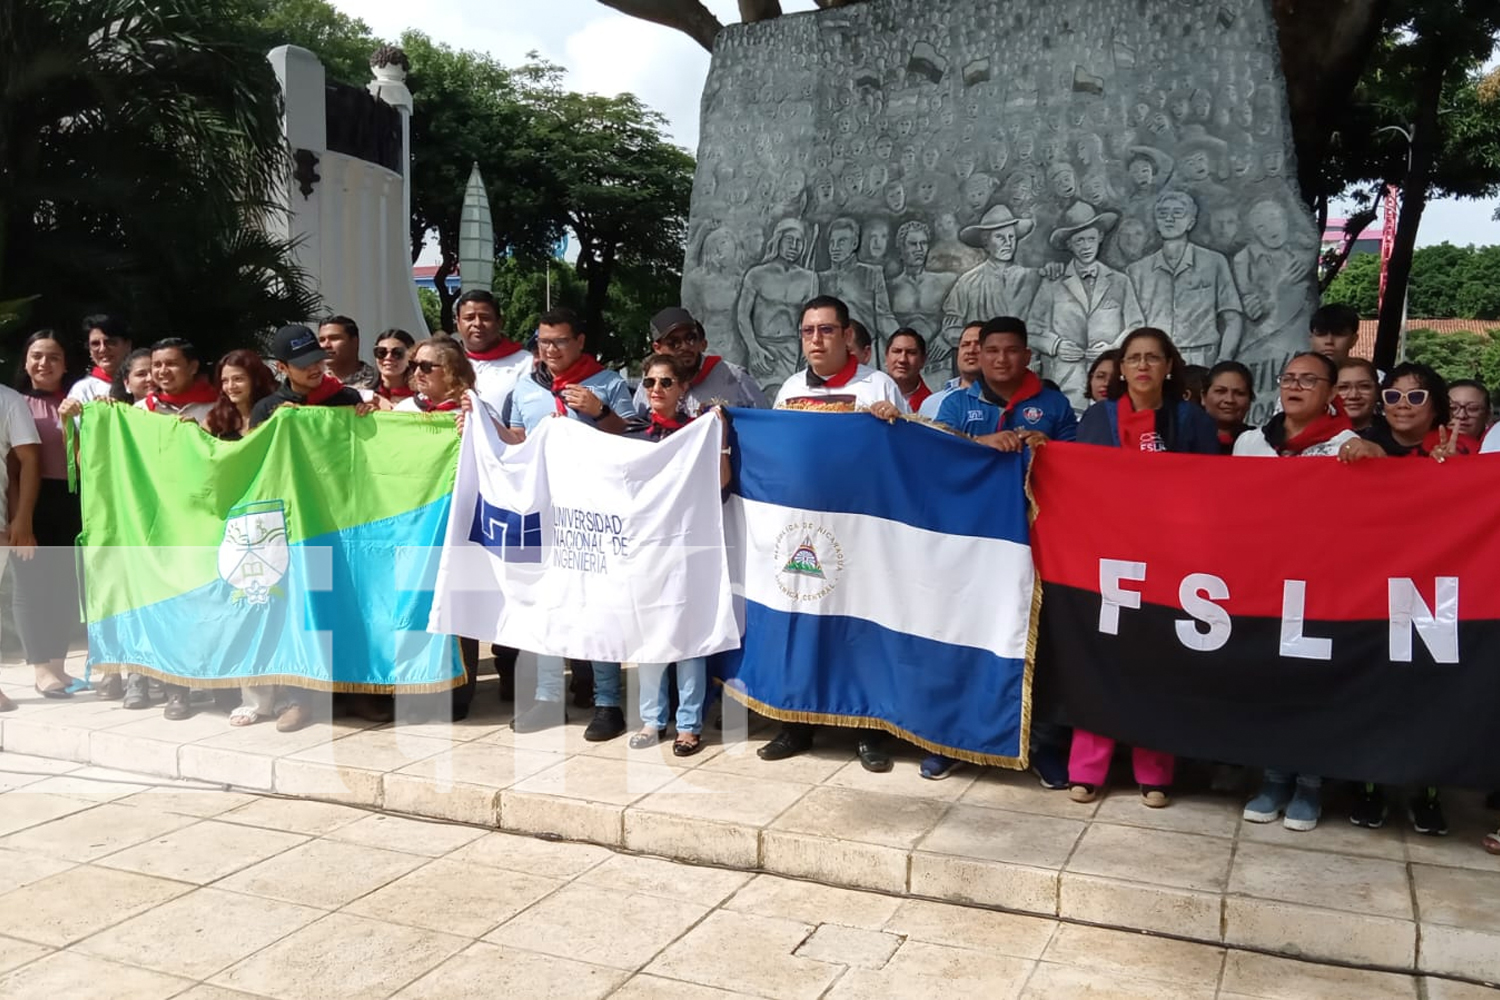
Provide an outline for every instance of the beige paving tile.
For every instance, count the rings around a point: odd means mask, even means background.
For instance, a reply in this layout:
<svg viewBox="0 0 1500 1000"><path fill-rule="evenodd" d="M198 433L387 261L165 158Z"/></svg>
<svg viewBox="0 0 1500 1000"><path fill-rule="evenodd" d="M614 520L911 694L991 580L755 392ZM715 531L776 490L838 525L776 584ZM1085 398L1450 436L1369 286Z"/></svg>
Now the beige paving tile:
<svg viewBox="0 0 1500 1000"><path fill-rule="evenodd" d="M500 828L508 832L618 847L622 845L625 806L579 798L524 792L509 789L500 791Z"/></svg>
<svg viewBox="0 0 1500 1000"><path fill-rule="evenodd" d="M0 895L72 868L75 863L58 858L48 853L30 853L14 850L0 849Z"/></svg>
<svg viewBox="0 0 1500 1000"><path fill-rule="evenodd" d="M50 949L44 946L8 937L0 937L0 974L37 959L49 953Z"/></svg>
<svg viewBox="0 0 1500 1000"><path fill-rule="evenodd" d="M1165 982L1117 972L1044 962L1039 963L1021 995L1026 1000L1214 1000L1217 991L1211 986L1191 986L1176 982Z"/></svg>
<svg viewBox="0 0 1500 1000"><path fill-rule="evenodd" d="M174 778L178 776L178 750L180 744L172 740L147 738L122 734L112 730L97 730L90 733L89 748L91 764L128 770L133 773Z"/></svg>
<svg viewBox="0 0 1500 1000"><path fill-rule="evenodd" d="M279 757L306 751L316 747L331 744L340 734L326 724L315 724L293 733L282 733L277 731L274 724L268 722L246 727L227 727L219 733L197 742L197 746L225 751L248 752L263 756Z"/></svg>
<svg viewBox="0 0 1500 1000"><path fill-rule="evenodd" d="M76 951L193 980L204 979L320 918L324 913L313 908L255 898L206 887L167 902L74 945Z"/></svg>
<svg viewBox="0 0 1500 1000"><path fill-rule="evenodd" d="M1067 866L1069 872L1123 879L1145 879L1153 883L1203 891L1222 891L1227 884L1233 843L1228 839L1112 825L1096 821L1084 835Z"/></svg>
<svg viewBox="0 0 1500 1000"><path fill-rule="evenodd" d="M173 1000L259 1000L252 994L229 990L204 984L200 984L173 998Z"/></svg>
<svg viewBox="0 0 1500 1000"><path fill-rule="evenodd" d="M966 903L1052 917L1057 915L1059 874L1055 869L918 851L911 856L909 881L911 894L945 901Z"/></svg>
<svg viewBox="0 0 1500 1000"><path fill-rule="evenodd" d="M401 767L397 773L416 776L433 782L442 787L452 784L471 784L499 789L509 787L520 779L532 776L564 762L565 757L559 753L522 749L485 742L459 744L450 750Z"/></svg>
<svg viewBox="0 0 1500 1000"><path fill-rule="evenodd" d="M345 912L472 938L479 938L565 884L559 880L443 860L433 861L346 905Z"/></svg>
<svg viewBox="0 0 1500 1000"><path fill-rule="evenodd" d="M1062 872L1059 882L1058 915L1066 919L1185 937L1203 941L1218 941L1222 935L1223 897L1220 892L1184 889L1149 883Z"/></svg>
<svg viewBox="0 0 1500 1000"><path fill-rule="evenodd" d="M1239 801L1216 797L1193 796L1175 797L1168 808L1156 809L1144 807L1138 795L1118 793L1106 796L1100 802L1095 818L1100 821L1115 824L1227 838L1233 838L1241 822L1242 805Z"/></svg>
<svg viewBox="0 0 1500 1000"><path fill-rule="evenodd" d="M32 707L42 708L38 697L33 704L25 704L33 699L24 696L14 700L25 706L25 715L33 715L31 719L12 716L4 720L4 745L8 751L88 764L89 760L88 741L90 730L77 724L77 719L65 721L54 712L32 714Z"/></svg>
<svg viewBox="0 0 1500 1000"><path fill-rule="evenodd" d="M610 995L611 1000L743 1000L754 995L647 975L636 975L617 991Z"/></svg>
<svg viewBox="0 0 1500 1000"><path fill-rule="evenodd" d="M1421 981L1427 1000L1495 1000L1496 992L1494 988L1434 978L1423 978Z"/></svg>
<svg viewBox="0 0 1500 1000"><path fill-rule="evenodd" d="M847 764L826 781L827 785L892 795L911 796L952 802L958 800L976 780L980 769L966 764L948 778L936 782L920 777L920 761L926 754L893 740L889 740L888 745L896 764L890 772L880 774L867 771L857 759Z"/></svg>
<svg viewBox="0 0 1500 1000"><path fill-rule="evenodd" d="M215 976L211 984L285 1000L378 1000L419 978L470 944L466 939L344 914L331 914Z"/></svg>
<svg viewBox="0 0 1500 1000"><path fill-rule="evenodd" d="M952 985L961 995L978 988L991 997L1013 997L1018 995L1035 963L1024 959L986 955L972 950L909 940L901 946L884 970L897 978L920 977L938 980Z"/></svg>
<svg viewBox="0 0 1500 1000"><path fill-rule="evenodd" d="M1021 958L1036 959L1041 957L1057 926L1056 921L922 900L908 899L900 902L896 911L885 925L885 929L914 941L938 944Z"/></svg>
<svg viewBox="0 0 1500 1000"><path fill-rule="evenodd" d="M0 847L49 855L74 862L89 862L142 842L171 832L196 822L195 818L110 803L105 803L85 812L75 813L0 839Z"/></svg>
<svg viewBox="0 0 1500 1000"><path fill-rule="evenodd" d="M101 767L88 766L49 778L25 789L27 794L42 793L74 797L97 803L111 801L135 794L149 787L159 779L143 775Z"/></svg>
<svg viewBox="0 0 1500 1000"><path fill-rule="evenodd" d="M1222 948L1082 925L1061 924L1042 957L1044 962L1087 969L1095 972L1123 977L1138 975L1188 987L1205 989L1211 994L1217 986L1225 952Z"/></svg>
<svg viewBox="0 0 1500 1000"><path fill-rule="evenodd" d="M1394 821L1377 830L1371 830L1351 825L1344 814L1331 812L1325 808L1324 816L1315 830L1300 832L1287 830L1281 822L1262 824L1243 822L1240 827L1241 842L1255 843L1384 859L1398 862L1406 860L1406 846L1399 827Z"/></svg>
<svg viewBox="0 0 1500 1000"><path fill-rule="evenodd" d="M91 866L78 866L0 896L0 933L38 943L62 947L192 890L189 884Z"/></svg>
<svg viewBox="0 0 1500 1000"><path fill-rule="evenodd" d="M824 923L817 926L812 934L793 953L798 957L857 968L880 969L885 965L902 942L902 938L892 933L842 926L836 923Z"/></svg>
<svg viewBox="0 0 1500 1000"><path fill-rule="evenodd" d="M922 851L1055 869L1061 867L1086 827L1080 821L971 806L960 803L953 806L918 845Z"/></svg>
<svg viewBox="0 0 1500 1000"><path fill-rule="evenodd" d="M54 775L78 769L85 765L75 762L11 752L7 751L0 755L0 793L33 785Z"/></svg>
<svg viewBox="0 0 1500 1000"><path fill-rule="evenodd" d="M717 910L671 946L644 970L649 974L732 991L744 991L778 1000L813 1000L824 993L842 971L842 967L796 957L793 952L813 929L800 921Z"/></svg>
<svg viewBox="0 0 1500 1000"><path fill-rule="evenodd" d="M1086 821L1097 812L1101 802L1075 803L1070 799L1066 790L1049 790L1041 787L1038 779L1028 772L1020 772L997 768L987 768L982 770L960 799L963 804Z"/></svg>
<svg viewBox="0 0 1500 1000"><path fill-rule="evenodd" d="M770 875L758 875L723 904L724 909L757 916L772 917L814 926L824 921L831 914L837 914L840 924L871 930L883 929L896 912L901 901L889 896L791 880Z"/></svg>
<svg viewBox="0 0 1500 1000"><path fill-rule="evenodd" d="M119 804L201 818L213 818L254 801L252 796L242 793L207 787L199 788L185 785L151 788L119 800Z"/></svg>
<svg viewBox="0 0 1500 1000"><path fill-rule="evenodd" d="M274 759L274 790L283 795L307 797L378 809L382 804L384 772L361 767L282 757Z"/></svg>
<svg viewBox="0 0 1500 1000"><path fill-rule="evenodd" d="M577 884L563 888L485 936L488 942L624 970L638 970L707 913L708 909L685 901L666 903L660 898Z"/></svg>
<svg viewBox="0 0 1500 1000"><path fill-rule="evenodd" d="M448 740L419 736L391 729L376 729L355 733L331 742L326 742L286 755L291 759L382 772L398 770L413 763L452 750L456 744Z"/></svg>
<svg viewBox="0 0 1500 1000"><path fill-rule="evenodd" d="M118 711L111 716L112 724L108 731L119 736L156 740L181 745L220 735L230 728L227 717L217 712L199 710L186 720L174 721L165 719L161 711L158 709L138 712Z"/></svg>
<svg viewBox="0 0 1500 1000"><path fill-rule="evenodd" d="M753 869L769 866L763 857L761 829L743 822L724 821L653 811L649 808L631 807L622 816L622 846L632 851L669 857L697 864L742 869Z"/></svg>
<svg viewBox="0 0 1500 1000"><path fill-rule="evenodd" d="M779 816L770 825L769 829L910 849L937 824L949 807L944 801L865 791L835 786L815 787Z"/></svg>
<svg viewBox="0 0 1500 1000"><path fill-rule="evenodd" d="M611 850L593 845L566 843L507 833L489 833L454 852L446 860L464 864L486 866L527 873L549 878L570 879L615 856Z"/></svg>
<svg viewBox="0 0 1500 1000"><path fill-rule="evenodd" d="M426 859L418 856L326 840L316 840L301 845L239 872L219 883L219 888L242 893L327 909L337 908L381 887L424 864Z"/></svg>
<svg viewBox="0 0 1500 1000"><path fill-rule="evenodd" d="M372 814L367 810L334 803L266 796L252 798L244 805L218 817L221 821L318 837L368 817Z"/></svg>
<svg viewBox="0 0 1500 1000"><path fill-rule="evenodd" d="M1500 897L1500 874L1419 864L1413 864L1411 868L1418 910L1424 924L1432 923L1500 933L1500 911L1495 903Z"/></svg>
<svg viewBox="0 0 1500 1000"><path fill-rule="evenodd" d="M602 760L598 758L577 756L515 782L513 790L520 792L583 800L621 806L627 805L667 785L685 771L647 762Z"/></svg>
<svg viewBox="0 0 1500 1000"><path fill-rule="evenodd" d="M760 834L761 850L761 868L778 874L885 892L902 893L906 891L909 865L909 849L815 835L792 833L768 829Z"/></svg>
<svg viewBox="0 0 1500 1000"><path fill-rule="evenodd" d="M1485 824L1466 832L1450 817L1452 835L1444 837L1418 835L1408 827L1399 831L1405 842L1407 860L1415 864L1425 864L1478 870L1484 872L1500 872L1500 855L1492 855L1476 847L1476 840L1497 828L1495 819L1492 815Z"/></svg>
<svg viewBox="0 0 1500 1000"><path fill-rule="evenodd" d="M305 836L209 820L204 820L111 855L100 863L108 867L201 884L210 883L306 842Z"/></svg>
<svg viewBox="0 0 1500 1000"><path fill-rule="evenodd" d="M1421 926L1418 967L1423 971L1444 975L1460 976L1492 983L1500 983L1500 935L1492 931L1428 923L1424 921Z"/></svg>
<svg viewBox="0 0 1500 1000"><path fill-rule="evenodd" d="M847 765L852 757L852 749L846 746L830 747L816 746L812 751L783 761L767 762L760 759L754 751L758 744L740 743L727 748L702 764L700 769L707 772L736 774L770 780L809 784L822 784Z"/></svg>
<svg viewBox="0 0 1500 1000"><path fill-rule="evenodd" d="M243 750L209 746L205 744L191 744L179 748L179 765L181 776L208 782L214 782L237 788L268 792L274 789L274 767L276 758Z"/></svg>
<svg viewBox="0 0 1500 1000"><path fill-rule="evenodd" d="M452 782L437 782L407 774L387 773L382 777L382 806L386 811L489 828L499 827L500 791L492 787Z"/></svg>
<svg viewBox="0 0 1500 1000"><path fill-rule="evenodd" d="M76 797L38 792L34 784L23 789L4 793L0 800L0 835L10 834L94 807L99 802Z"/></svg>
<svg viewBox="0 0 1500 1000"><path fill-rule="evenodd" d="M549 1000L595 1000L607 996L623 996L612 991L629 977L628 972L476 941L465 951L447 960L429 973L396 994L395 1000L491 1000L502 997L545 997ZM655 1000L665 999L655 994Z"/></svg>
<svg viewBox="0 0 1500 1000"><path fill-rule="evenodd" d="M1229 883L1229 892L1261 898L1408 920L1412 918L1411 893L1404 864L1385 860L1348 857L1322 852L1255 844L1240 844Z"/></svg>
<svg viewBox="0 0 1500 1000"><path fill-rule="evenodd" d="M1369 915L1229 894L1224 901L1224 943L1301 958L1407 969L1415 967L1417 937L1416 923L1410 920Z"/></svg>
<svg viewBox="0 0 1500 1000"><path fill-rule="evenodd" d="M1034 963L1026 962L1024 971L1018 974L1008 967L989 981L974 979L955 979L887 968L880 970L849 969L826 994L826 1000L912 1000L916 998L943 998L947 1000L1005 1000L1018 996L1026 975Z"/></svg>
<svg viewBox="0 0 1500 1000"><path fill-rule="evenodd" d="M1416 1000L1416 981L1412 977L1317 964L1241 951L1230 950L1223 971L1222 987L1224 991L1273 1000L1297 1000L1314 997L1324 1000Z"/></svg>
<svg viewBox="0 0 1500 1000"><path fill-rule="evenodd" d="M749 873L688 865L661 858L627 855L614 855L577 877L577 883L598 885L617 890L654 896L711 907L717 906L746 884L753 877Z"/></svg>
<svg viewBox="0 0 1500 1000"><path fill-rule="evenodd" d="M327 835L329 839L430 857L441 857L483 836L485 831L455 824L387 815L373 814L365 817L351 824L339 827Z"/></svg>
<svg viewBox="0 0 1500 1000"><path fill-rule="evenodd" d="M19 998L65 998L71 1000L166 1000L194 985L189 981L72 952L57 952L0 977L0 996Z"/></svg>

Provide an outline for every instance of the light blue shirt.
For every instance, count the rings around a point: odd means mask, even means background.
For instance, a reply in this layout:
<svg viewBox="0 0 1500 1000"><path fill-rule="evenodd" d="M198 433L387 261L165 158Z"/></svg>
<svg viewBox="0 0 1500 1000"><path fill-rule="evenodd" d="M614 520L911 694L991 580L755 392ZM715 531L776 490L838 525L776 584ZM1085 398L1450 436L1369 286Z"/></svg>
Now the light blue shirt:
<svg viewBox="0 0 1500 1000"><path fill-rule="evenodd" d="M961 379L955 377L947 381L942 389L932 394L923 403L919 409L919 416L936 421L938 412L943 400L955 390L962 391Z"/></svg>
<svg viewBox="0 0 1500 1000"><path fill-rule="evenodd" d="M537 383L530 372L526 372L516 382L510 398L508 425L513 428L521 428L530 433L545 419L556 415L558 398L550 390ZM627 383L615 372L606 369L582 381L579 385L590 390L614 413L627 420L638 413ZM595 420L565 406L565 417L594 424Z"/></svg>

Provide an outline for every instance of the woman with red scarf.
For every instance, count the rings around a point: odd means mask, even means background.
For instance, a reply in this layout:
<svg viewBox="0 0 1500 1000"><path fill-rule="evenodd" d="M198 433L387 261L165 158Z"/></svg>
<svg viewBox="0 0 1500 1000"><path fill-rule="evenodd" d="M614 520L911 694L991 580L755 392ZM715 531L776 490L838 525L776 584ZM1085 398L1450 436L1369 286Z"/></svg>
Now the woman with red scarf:
<svg viewBox="0 0 1500 1000"><path fill-rule="evenodd" d="M66 698L88 686L65 673L70 631L78 616L78 585L73 547L81 528L80 496L68 490L65 440L59 409L74 379L69 376L65 345L55 332L44 329L31 335L24 344L23 364L15 386L24 396L40 441L41 482L33 515L34 550L18 549L14 570L13 612L27 660L35 675L35 690L45 698Z"/></svg>
<svg viewBox="0 0 1500 1000"><path fill-rule="evenodd" d="M1215 425L1202 408L1184 399L1182 357L1168 335L1159 329L1145 327L1129 333L1121 345L1120 378L1110 387L1109 400L1092 405L1079 423L1077 441L1145 452L1172 452L1216 455L1220 451ZM1107 774L1115 746L1114 739L1075 728L1069 759L1070 798L1078 802L1094 802ZM1170 754L1138 747L1132 749L1134 772L1146 807L1166 808L1175 769L1175 758Z"/></svg>
<svg viewBox="0 0 1500 1000"><path fill-rule="evenodd" d="M1474 455L1480 453L1480 442L1449 429L1451 415L1447 382L1426 364L1406 362L1394 367L1383 381L1380 396L1384 420L1375 422L1362 436L1378 445L1391 457L1431 457L1439 463L1454 455Z"/></svg>
<svg viewBox="0 0 1500 1000"><path fill-rule="evenodd" d="M410 384L410 359L415 346L414 338L404 330L392 329L379 334L373 352L379 379L373 391L376 395L390 402L393 407L401 401L414 396L415 390Z"/></svg>
<svg viewBox="0 0 1500 1000"><path fill-rule="evenodd" d="M457 413L466 392L473 389L475 384L475 372L464 350L455 339L444 337L437 337L422 342L415 347L410 366L411 380L415 393L399 401L394 408L398 412L438 412Z"/></svg>
<svg viewBox="0 0 1500 1000"><path fill-rule="evenodd" d="M1209 371L1202 406L1216 424L1221 454L1232 454L1237 438L1252 429L1244 422L1254 399L1253 377L1247 366L1235 361L1221 361Z"/></svg>

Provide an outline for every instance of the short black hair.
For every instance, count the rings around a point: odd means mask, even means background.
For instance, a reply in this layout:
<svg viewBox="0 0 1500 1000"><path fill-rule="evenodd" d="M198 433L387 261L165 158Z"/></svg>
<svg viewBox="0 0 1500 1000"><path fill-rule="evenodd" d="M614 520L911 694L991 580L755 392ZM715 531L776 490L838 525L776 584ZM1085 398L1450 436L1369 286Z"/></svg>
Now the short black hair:
<svg viewBox="0 0 1500 1000"><path fill-rule="evenodd" d="M380 340L395 339L401 342L409 349L415 347L415 341L411 334L401 329L394 328L383 331L374 339L377 344Z"/></svg>
<svg viewBox="0 0 1500 1000"><path fill-rule="evenodd" d="M663 353L655 353L646 358L642 365L641 371L643 378L648 374L653 367L664 366L669 368L675 377L684 382L688 380L689 374L684 367L674 355Z"/></svg>
<svg viewBox="0 0 1500 1000"><path fill-rule="evenodd" d="M1255 386L1254 377L1250 369L1240 361L1226 360L1219 362L1209 369L1205 389L1212 386L1219 376L1223 374L1233 374L1239 376L1245 383L1251 400L1255 399Z"/></svg>
<svg viewBox="0 0 1500 1000"><path fill-rule="evenodd" d="M1357 310L1345 304L1330 304L1321 307L1314 312L1309 323L1310 331L1316 333L1327 333L1338 335L1358 336L1360 320Z"/></svg>
<svg viewBox="0 0 1500 1000"><path fill-rule="evenodd" d="M1381 390L1391 389L1399 378L1409 376L1415 379L1421 388L1428 390L1431 396L1434 415L1429 431L1448 424L1451 418L1451 408L1448 396L1448 384L1433 368L1425 364L1407 361L1397 365L1389 372L1381 383Z"/></svg>
<svg viewBox="0 0 1500 1000"><path fill-rule="evenodd" d="M840 327L850 327L850 313L848 305L840 298L829 295L819 295L807 301L802 308L799 319L805 317L808 312L818 309L830 308L835 311Z"/></svg>
<svg viewBox="0 0 1500 1000"><path fill-rule="evenodd" d="M1024 347L1028 344L1029 333L1026 324L1021 318L1012 316L1002 316L993 318L981 324L980 337L981 346L990 336L1004 333L1018 335Z"/></svg>
<svg viewBox="0 0 1500 1000"><path fill-rule="evenodd" d="M187 360L201 362L201 358L195 346L189 341L183 338L176 337L162 338L151 345L150 350L153 354L158 350L176 349L180 351Z"/></svg>
<svg viewBox="0 0 1500 1000"><path fill-rule="evenodd" d="M1205 365L1183 365L1183 390L1186 398L1193 402L1201 404L1202 398L1209 384L1210 369Z"/></svg>
<svg viewBox="0 0 1500 1000"><path fill-rule="evenodd" d="M914 340L922 356L926 357L928 353L928 348L926 340L921 333L909 327L903 327L896 330L887 341L887 351L899 337L908 337Z"/></svg>
<svg viewBox="0 0 1500 1000"><path fill-rule="evenodd" d="M360 336L358 325L352 318L341 315L331 315L319 320L318 328L329 325L339 325L351 339L358 340Z"/></svg>
<svg viewBox="0 0 1500 1000"><path fill-rule="evenodd" d="M558 307L544 312L538 320L538 326L567 326L575 337L584 332L582 320L574 310L566 307Z"/></svg>
<svg viewBox="0 0 1500 1000"><path fill-rule="evenodd" d="M152 351L148 348L139 348L130 352L117 366L110 390L110 397L120 402L133 403L134 399L126 388L125 381L130 370L137 361L144 358L149 362Z"/></svg>
<svg viewBox="0 0 1500 1000"><path fill-rule="evenodd" d="M851 319L846 323L853 331L856 348L863 349L873 348L873 339L868 329L860 321Z"/></svg>
<svg viewBox="0 0 1500 1000"><path fill-rule="evenodd" d="M491 291L481 289L473 289L460 295L454 305L454 313L456 317L465 304L476 303L489 306L499 318L502 314L497 300Z"/></svg>
<svg viewBox="0 0 1500 1000"><path fill-rule="evenodd" d="M97 329L104 333L106 337L112 340L126 340L130 339L125 321L119 317L109 314L100 313L85 317L82 323L82 332L86 342L92 330Z"/></svg>

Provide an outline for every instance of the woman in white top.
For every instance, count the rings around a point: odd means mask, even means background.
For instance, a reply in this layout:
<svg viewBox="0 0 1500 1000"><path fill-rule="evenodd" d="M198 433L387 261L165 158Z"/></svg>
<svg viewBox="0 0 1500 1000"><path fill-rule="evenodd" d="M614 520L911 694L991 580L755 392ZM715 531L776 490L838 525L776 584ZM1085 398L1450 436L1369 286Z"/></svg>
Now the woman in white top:
<svg viewBox="0 0 1500 1000"><path fill-rule="evenodd" d="M474 388L475 376L473 367L457 340L447 337L436 337L419 343L414 350L409 370L410 382L415 394L399 401L394 408L397 412L458 412L465 393Z"/></svg>
<svg viewBox="0 0 1500 1000"><path fill-rule="evenodd" d="M1262 428L1244 433L1235 440L1234 456L1275 456L1336 457L1345 462L1382 457L1385 453L1377 446L1358 437L1335 389L1339 374L1337 365L1328 357L1312 352L1302 352L1289 361L1279 380L1282 412L1275 415Z"/></svg>

